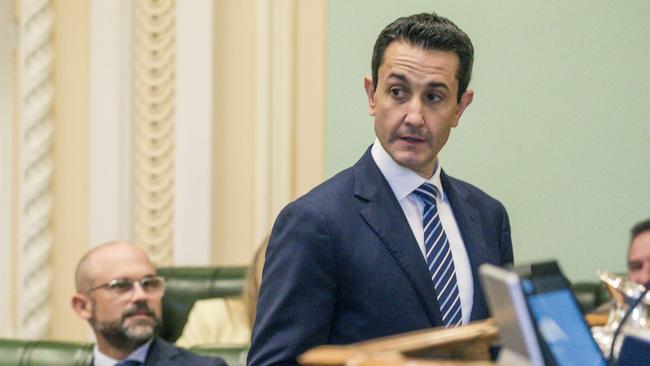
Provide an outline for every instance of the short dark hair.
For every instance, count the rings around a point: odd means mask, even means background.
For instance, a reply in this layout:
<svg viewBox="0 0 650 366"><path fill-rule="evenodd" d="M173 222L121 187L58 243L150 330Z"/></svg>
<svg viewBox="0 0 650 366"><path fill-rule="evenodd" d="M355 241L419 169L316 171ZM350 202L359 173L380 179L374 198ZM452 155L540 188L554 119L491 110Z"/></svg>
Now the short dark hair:
<svg viewBox="0 0 650 366"><path fill-rule="evenodd" d="M386 48L394 41L404 41L412 45L428 50L436 50L455 52L459 59L459 65L456 76L459 82L458 95L458 101L469 86L474 54L474 49L470 39L463 31L447 18L440 16L435 13L421 13L405 17L400 17L384 28L377 38L374 48L371 62L373 86L377 89L378 77L378 70L383 61Z"/></svg>
<svg viewBox="0 0 650 366"><path fill-rule="evenodd" d="M645 220L644 220L634 225L630 231L630 242L628 246L628 250L627 257L629 260L631 250L632 248L632 243L637 236L647 231L650 231L650 218Z"/></svg>
<svg viewBox="0 0 650 366"><path fill-rule="evenodd" d="M630 241L632 241L639 235L647 231L650 231L650 218L640 222L633 226L630 232Z"/></svg>

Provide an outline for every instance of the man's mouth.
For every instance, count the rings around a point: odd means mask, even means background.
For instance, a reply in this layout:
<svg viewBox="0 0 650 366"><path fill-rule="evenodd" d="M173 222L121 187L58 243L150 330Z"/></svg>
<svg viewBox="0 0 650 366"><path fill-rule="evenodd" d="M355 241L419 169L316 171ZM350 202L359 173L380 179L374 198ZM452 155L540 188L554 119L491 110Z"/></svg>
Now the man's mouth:
<svg viewBox="0 0 650 366"><path fill-rule="evenodd" d="M124 314L124 318L137 317L148 317L152 318L156 315L149 309L138 309L136 310L130 311Z"/></svg>
<svg viewBox="0 0 650 366"><path fill-rule="evenodd" d="M417 136L409 135L402 135L404 136L400 136L400 139L407 142L412 143L420 143L425 141L426 140L422 138Z"/></svg>

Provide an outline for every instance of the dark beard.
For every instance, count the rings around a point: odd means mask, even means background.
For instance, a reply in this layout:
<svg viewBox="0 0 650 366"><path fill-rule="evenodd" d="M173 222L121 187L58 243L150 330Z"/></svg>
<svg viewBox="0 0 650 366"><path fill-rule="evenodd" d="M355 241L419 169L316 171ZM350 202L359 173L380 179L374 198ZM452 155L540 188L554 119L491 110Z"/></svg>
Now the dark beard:
<svg viewBox="0 0 650 366"><path fill-rule="evenodd" d="M138 305L133 309L124 313L121 318L122 319L109 322L99 323L95 321L95 317L90 321L96 332L102 335L111 346L117 349L133 351L157 334L162 320L152 311L148 308L146 304L142 305ZM131 324L129 328L125 324L126 319L137 311L148 310L153 320L153 324L149 323L139 323ZM136 327L141 328L147 326L151 330L133 329Z"/></svg>

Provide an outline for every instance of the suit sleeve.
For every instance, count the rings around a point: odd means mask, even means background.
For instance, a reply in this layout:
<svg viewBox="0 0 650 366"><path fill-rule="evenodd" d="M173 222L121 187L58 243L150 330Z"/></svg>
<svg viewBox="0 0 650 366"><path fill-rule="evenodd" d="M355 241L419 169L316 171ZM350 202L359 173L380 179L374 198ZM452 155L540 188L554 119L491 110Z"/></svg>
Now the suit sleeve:
<svg viewBox="0 0 650 366"><path fill-rule="evenodd" d="M296 357L310 348L328 342L335 307L337 286L335 253L333 249L333 240L327 225L327 221L315 205L303 198L287 206L279 215L274 226L268 245L254 328L248 358L248 366L257 366L279 364L297 364Z"/></svg>

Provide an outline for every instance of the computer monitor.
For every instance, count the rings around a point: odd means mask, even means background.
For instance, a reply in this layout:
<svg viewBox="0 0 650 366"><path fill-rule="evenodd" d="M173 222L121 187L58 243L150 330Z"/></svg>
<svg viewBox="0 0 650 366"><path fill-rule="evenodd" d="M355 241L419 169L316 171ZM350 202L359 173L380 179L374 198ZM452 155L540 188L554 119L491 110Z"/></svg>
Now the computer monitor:
<svg viewBox="0 0 650 366"><path fill-rule="evenodd" d="M544 361L532 320L522 290L520 280L517 274L494 265L484 264L479 269L481 280L491 313L497 324L501 343L501 348L498 358L499 364L508 365L537 366L544 366Z"/></svg>
<svg viewBox="0 0 650 366"><path fill-rule="evenodd" d="M568 365L603 366L607 364L594 340L571 290L570 284L554 261L518 267L512 271L489 265L482 266L480 271L489 306L498 325L503 344L503 355L498 358L502 364L526 364L534 366L563 366Z"/></svg>

